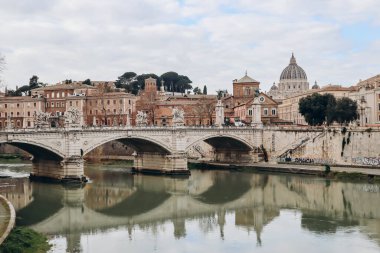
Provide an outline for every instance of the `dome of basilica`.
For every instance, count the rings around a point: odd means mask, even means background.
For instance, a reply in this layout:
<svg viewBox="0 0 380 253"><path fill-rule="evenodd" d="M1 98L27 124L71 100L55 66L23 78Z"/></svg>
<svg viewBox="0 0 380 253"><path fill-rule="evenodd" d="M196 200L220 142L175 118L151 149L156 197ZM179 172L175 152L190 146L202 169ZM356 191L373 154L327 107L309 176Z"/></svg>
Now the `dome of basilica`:
<svg viewBox="0 0 380 253"><path fill-rule="evenodd" d="M307 77L305 72L301 67L297 65L296 60L293 53L292 52L292 57L291 57L289 65L283 70L280 77L280 81L283 80L307 80Z"/></svg>

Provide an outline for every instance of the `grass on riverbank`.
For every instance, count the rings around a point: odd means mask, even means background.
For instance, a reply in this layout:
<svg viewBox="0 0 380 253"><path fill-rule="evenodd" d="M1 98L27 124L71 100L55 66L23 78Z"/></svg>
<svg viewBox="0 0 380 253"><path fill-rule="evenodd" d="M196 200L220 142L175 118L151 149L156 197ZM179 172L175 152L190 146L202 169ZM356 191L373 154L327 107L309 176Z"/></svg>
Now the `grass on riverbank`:
<svg viewBox="0 0 380 253"><path fill-rule="evenodd" d="M47 240L46 236L42 235L29 228L23 227L15 227L11 232L7 238L0 247L0 253L46 253L51 247Z"/></svg>

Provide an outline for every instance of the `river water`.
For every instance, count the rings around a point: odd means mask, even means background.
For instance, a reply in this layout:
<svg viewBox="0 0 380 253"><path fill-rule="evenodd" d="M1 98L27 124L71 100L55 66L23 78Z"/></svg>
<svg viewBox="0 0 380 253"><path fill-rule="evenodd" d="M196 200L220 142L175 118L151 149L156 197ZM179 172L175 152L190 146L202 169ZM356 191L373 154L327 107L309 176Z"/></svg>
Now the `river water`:
<svg viewBox="0 0 380 253"><path fill-rule="evenodd" d="M0 192L12 202L17 211L17 225L30 227L47 235L53 247L51 252L196 252L353 252L380 252L380 185L374 184L333 181L307 176L262 174L222 171L206 171L192 170L190 178L176 178L141 175L134 175L120 165L87 165L86 174L92 181L81 188L35 182L30 182L27 176L32 167L14 164L0 166L0 174L10 175L14 178L0 179Z"/></svg>

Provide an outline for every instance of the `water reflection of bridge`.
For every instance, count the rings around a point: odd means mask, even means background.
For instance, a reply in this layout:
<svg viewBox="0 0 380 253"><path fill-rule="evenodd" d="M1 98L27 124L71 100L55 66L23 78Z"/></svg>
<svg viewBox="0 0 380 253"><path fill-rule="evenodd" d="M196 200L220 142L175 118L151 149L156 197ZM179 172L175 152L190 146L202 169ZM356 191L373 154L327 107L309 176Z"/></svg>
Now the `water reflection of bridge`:
<svg viewBox="0 0 380 253"><path fill-rule="evenodd" d="M80 189L69 189L60 185L32 184L25 180L17 182L17 191L22 189L21 197L31 201L18 206L18 224L30 226L34 229L47 234L67 236L68 248L77 248L82 233L124 226L132 233L134 226L153 229L163 223L172 222L174 227L174 237L180 237L186 235L186 220L198 219L200 226L212 226L215 230L217 226L224 237L225 214L229 212L235 212L235 225L256 231L258 243L260 243L260 235L265 225L279 215L280 208L302 209L302 227L316 233L334 233L339 226L363 225L364 230L379 237L380 233L380 211L377 204L380 194L376 185L369 185L326 181L308 177L272 176L261 174L248 174L224 172L203 172L195 171L189 179L178 179L163 177L154 177L111 172L95 173L90 170L88 174L95 182ZM317 217L321 221L325 220L329 225L314 221ZM340 222L327 222L333 219Z"/></svg>

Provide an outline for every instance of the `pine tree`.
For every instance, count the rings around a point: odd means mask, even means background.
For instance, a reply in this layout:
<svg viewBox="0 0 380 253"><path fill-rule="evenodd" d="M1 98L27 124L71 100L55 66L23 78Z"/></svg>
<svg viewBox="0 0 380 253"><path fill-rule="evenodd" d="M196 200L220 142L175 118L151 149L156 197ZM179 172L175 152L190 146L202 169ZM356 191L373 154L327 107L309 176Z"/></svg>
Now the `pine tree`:
<svg viewBox="0 0 380 253"><path fill-rule="evenodd" d="M207 87L208 86L204 85L203 90L203 94L206 95L207 95Z"/></svg>

